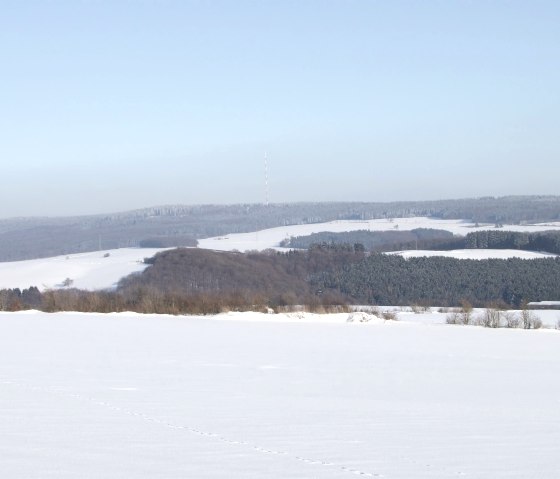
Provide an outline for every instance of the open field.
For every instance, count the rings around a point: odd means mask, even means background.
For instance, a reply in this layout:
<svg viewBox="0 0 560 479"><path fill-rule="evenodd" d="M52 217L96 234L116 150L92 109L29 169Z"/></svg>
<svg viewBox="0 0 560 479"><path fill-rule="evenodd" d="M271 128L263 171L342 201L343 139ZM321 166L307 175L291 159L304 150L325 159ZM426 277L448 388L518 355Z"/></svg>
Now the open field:
<svg viewBox="0 0 560 479"><path fill-rule="evenodd" d="M431 257L436 256L460 259L475 259L479 260L490 259L506 259L510 258L533 259L552 257L556 257L557 255L549 253L531 251L508 249L459 249L455 250L444 251L430 250L410 250L387 253L390 254L398 254L406 258L419 257Z"/></svg>
<svg viewBox="0 0 560 479"><path fill-rule="evenodd" d="M112 250L73 254L48 258L10 262L0 262L0 288L18 288L23 289L34 285L42 291L47 289L60 288L64 286L64 281L68 278L72 280L71 287L88 290L112 289L121 278L130 274L143 271L147 265L143 263L144 258L152 256L165 249L149 248L123 248Z"/></svg>
<svg viewBox="0 0 560 479"><path fill-rule="evenodd" d="M305 478L384 477L389 479L470 477L475 478L556 478L560 435L560 332L555 330L501 330L434 324L436 315L403 315L401 321L346 323L346 315L325 316L236 314L199 318L120 314L106 315L0 313L0 467L3 477L14 479L53 478Z"/></svg>

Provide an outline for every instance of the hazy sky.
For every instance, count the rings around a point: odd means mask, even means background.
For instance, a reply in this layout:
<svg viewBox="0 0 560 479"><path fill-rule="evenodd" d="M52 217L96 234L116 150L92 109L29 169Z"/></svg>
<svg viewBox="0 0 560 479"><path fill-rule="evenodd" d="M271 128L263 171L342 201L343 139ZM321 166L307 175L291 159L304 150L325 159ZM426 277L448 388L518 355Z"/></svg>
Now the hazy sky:
<svg viewBox="0 0 560 479"><path fill-rule="evenodd" d="M268 153L271 202L341 200L377 201L517 194L559 194L560 142L560 1L547 1L395 1L307 1L303 0L251 1L49 1L3 0L0 12L0 217L110 212L160 204L264 202L264 153Z"/></svg>

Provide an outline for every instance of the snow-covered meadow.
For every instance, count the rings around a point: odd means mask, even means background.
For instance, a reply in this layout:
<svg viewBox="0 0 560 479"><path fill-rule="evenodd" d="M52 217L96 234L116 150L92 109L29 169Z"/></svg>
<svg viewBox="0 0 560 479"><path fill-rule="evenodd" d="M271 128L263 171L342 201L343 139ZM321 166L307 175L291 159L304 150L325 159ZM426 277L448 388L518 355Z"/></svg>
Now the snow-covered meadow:
<svg viewBox="0 0 560 479"><path fill-rule="evenodd" d="M474 259L478 260L491 259L506 259L510 258L533 259L551 257L555 257L556 255L549 253L540 252L509 249L460 249L456 250L445 251L427 250L411 250L387 253L390 254L397 254L406 258L419 257L432 257L436 256L460 259Z"/></svg>
<svg viewBox="0 0 560 479"><path fill-rule="evenodd" d="M208 249L229 251L234 250L242 251L253 250L261 251L267 249L287 250L280 247L280 242L291 237L308 235L321 232L331 232L335 233L360 230L379 231L388 231L397 229L401 231L408 231L419 228L429 228L449 231L456 235L464 236L471 232L493 229L495 225L487 224L476 224L463 220L441 220L424 217L413 217L409 218L379 219L364 221L356 221L344 220L320 223L285 226L263 230L257 232L232 234L199 240L199 247ZM535 232L560 229L560 222L552 222L533 225L504 225L503 230L522 232Z"/></svg>
<svg viewBox="0 0 560 479"><path fill-rule="evenodd" d="M390 479L471 477L480 478L558 478L558 455L560 448L560 330L500 330L440 324L444 314L399 314L400 321L346 322L348 315L333 316L234 314L204 318L155 316L25 312L0 314L0 468L3 477L13 479L56 478L316 478L379 477Z"/></svg>
<svg viewBox="0 0 560 479"><path fill-rule="evenodd" d="M48 258L10 262L0 262L0 288L18 288L22 289L35 286L42 290L64 287L65 279L70 279L72 287L87 290L97 290L113 288L122 277L136 272L140 272L148 266L143 263L144 258L153 256L163 249L149 248L124 248L112 250L73 254Z"/></svg>

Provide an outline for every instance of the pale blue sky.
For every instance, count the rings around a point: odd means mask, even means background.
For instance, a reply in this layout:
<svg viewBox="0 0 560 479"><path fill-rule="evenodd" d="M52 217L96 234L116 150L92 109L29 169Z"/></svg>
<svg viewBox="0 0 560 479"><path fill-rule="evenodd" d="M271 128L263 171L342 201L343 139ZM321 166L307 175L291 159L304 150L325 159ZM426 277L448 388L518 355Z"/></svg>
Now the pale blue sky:
<svg viewBox="0 0 560 479"><path fill-rule="evenodd" d="M263 155L268 151L271 202L341 200L377 201L517 194L558 194L560 142L560 1L350 1L48 1L2 0L0 12L0 154L1 162L0 217L110 212L160 204L264 202Z"/></svg>

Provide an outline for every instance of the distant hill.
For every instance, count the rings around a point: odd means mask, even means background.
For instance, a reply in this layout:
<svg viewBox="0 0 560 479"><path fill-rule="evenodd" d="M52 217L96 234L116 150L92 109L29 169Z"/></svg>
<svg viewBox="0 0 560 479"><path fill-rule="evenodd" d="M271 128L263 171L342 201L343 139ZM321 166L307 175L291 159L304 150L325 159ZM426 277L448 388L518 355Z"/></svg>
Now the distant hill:
<svg viewBox="0 0 560 479"><path fill-rule="evenodd" d="M0 261L9 261L47 257L73 253L128 247L145 246L150 247L193 246L198 239L232 233L250 232L277 226L325 222L335 220L389 218L416 216L427 216L444 219L465 219L473 221L501 224L533 223L560 220L560 196L511 196L496 198L492 197L433 201L415 201L380 203L349 202L272 204L268 206L260 204L172 206L162 206L111 214L73 217L33 218L17 218L0 220Z"/></svg>

